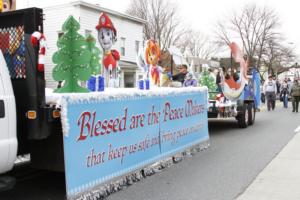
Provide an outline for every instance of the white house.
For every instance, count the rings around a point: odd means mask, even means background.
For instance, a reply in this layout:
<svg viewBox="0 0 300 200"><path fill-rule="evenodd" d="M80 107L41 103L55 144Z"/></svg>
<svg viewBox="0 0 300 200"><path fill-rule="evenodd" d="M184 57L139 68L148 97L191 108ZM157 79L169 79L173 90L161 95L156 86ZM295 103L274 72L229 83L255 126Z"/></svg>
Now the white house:
<svg viewBox="0 0 300 200"><path fill-rule="evenodd" d="M79 33L84 36L91 34L97 39L97 31L95 28L99 21L99 17L101 12L107 13L111 19L117 31L117 41L113 47L113 49L117 49L121 55L121 59L119 65L121 68L121 87L135 87L140 71L137 66L136 62L136 58L139 48L142 48L143 42L143 24L146 23L144 20L121 13L82 1L76 1L70 3L43 8L44 16L44 33L47 40L47 48L45 64L45 68L46 86L52 88L56 88L57 84L52 77L52 70L54 66L52 60L52 56L58 49L56 44L59 36L62 34L61 28L65 20L71 15L80 23L80 28ZM97 46L101 49L99 44L97 40Z"/></svg>
<svg viewBox="0 0 300 200"><path fill-rule="evenodd" d="M294 67L292 68L289 69L289 70L282 73L278 75L278 79L281 80L286 79L284 78L289 78L293 81L295 79L300 80L300 68Z"/></svg>

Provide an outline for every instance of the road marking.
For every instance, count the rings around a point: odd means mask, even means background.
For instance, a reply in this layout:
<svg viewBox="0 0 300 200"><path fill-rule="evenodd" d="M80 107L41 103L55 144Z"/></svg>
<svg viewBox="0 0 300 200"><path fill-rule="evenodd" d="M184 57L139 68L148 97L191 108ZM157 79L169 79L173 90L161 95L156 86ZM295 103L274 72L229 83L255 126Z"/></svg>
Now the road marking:
<svg viewBox="0 0 300 200"><path fill-rule="evenodd" d="M296 132L300 132L300 125L293 131Z"/></svg>

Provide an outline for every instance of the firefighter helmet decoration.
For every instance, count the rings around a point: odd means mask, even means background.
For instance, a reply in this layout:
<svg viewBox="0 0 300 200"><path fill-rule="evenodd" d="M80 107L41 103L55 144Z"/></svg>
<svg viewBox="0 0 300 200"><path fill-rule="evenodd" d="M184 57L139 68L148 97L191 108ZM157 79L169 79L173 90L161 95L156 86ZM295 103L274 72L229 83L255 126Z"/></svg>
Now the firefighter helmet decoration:
<svg viewBox="0 0 300 200"><path fill-rule="evenodd" d="M98 40L102 48L104 53L103 60L103 64L104 68L103 71L103 75L105 79L105 85L111 87L119 87L120 83L119 84L120 69L118 65L118 60L120 60L120 56L118 51L117 50L113 50L111 49L112 45L116 42L116 38L117 32L111 20L106 13L101 13L99 18L99 22L96 28L98 31Z"/></svg>

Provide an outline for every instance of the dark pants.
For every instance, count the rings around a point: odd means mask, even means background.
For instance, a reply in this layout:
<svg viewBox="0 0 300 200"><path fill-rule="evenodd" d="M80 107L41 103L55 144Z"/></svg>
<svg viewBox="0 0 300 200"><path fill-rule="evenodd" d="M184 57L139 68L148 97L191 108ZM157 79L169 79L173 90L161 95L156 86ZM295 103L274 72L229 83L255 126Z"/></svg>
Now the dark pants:
<svg viewBox="0 0 300 200"><path fill-rule="evenodd" d="M296 112L294 111L298 112L299 108L299 106L300 96L293 96L292 98L292 102L293 112Z"/></svg>
<svg viewBox="0 0 300 200"><path fill-rule="evenodd" d="M270 110L272 108L273 111L275 107L276 96L275 92L266 92L267 106L268 110Z"/></svg>
<svg viewBox="0 0 300 200"><path fill-rule="evenodd" d="M263 93L261 93L261 102L264 103L265 103L265 94Z"/></svg>

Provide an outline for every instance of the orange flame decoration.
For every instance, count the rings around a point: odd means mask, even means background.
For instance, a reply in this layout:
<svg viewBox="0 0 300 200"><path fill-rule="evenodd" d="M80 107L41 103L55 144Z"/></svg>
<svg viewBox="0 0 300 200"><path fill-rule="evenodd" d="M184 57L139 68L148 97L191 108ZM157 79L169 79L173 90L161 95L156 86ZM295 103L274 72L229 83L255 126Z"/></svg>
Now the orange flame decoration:
<svg viewBox="0 0 300 200"><path fill-rule="evenodd" d="M159 71L157 66L156 66L159 60L161 52L160 53L160 48L157 42L153 40L148 40L147 43L145 51L145 59L147 64L150 65L151 80L155 85L159 85L159 79L160 79L159 75Z"/></svg>

